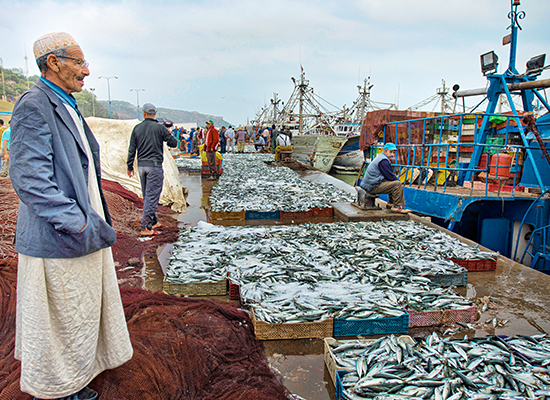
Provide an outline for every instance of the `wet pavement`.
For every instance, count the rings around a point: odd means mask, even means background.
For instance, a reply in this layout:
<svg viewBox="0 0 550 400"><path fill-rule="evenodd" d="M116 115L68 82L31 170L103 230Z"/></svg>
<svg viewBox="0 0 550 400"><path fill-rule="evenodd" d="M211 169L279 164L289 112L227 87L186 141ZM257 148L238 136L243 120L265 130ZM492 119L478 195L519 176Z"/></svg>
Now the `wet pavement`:
<svg viewBox="0 0 550 400"><path fill-rule="evenodd" d="M473 299L487 298L488 306L472 329L462 329L455 337L496 334L512 335L550 333L550 317L548 311L550 307L550 276L541 273L499 256L496 271L486 272L469 272L468 277L468 287L456 289L461 294ZM280 372L286 385L292 393L296 393L308 400L322 400L335 399L333 384L324 364L322 339L290 340L264 341L267 356L273 368ZM196 225L200 221L208 221L208 197L211 189L216 182L201 180L200 175L181 172L180 179L184 187L189 188L188 211L177 218L180 224ZM146 287L150 290L162 288L162 268L166 266L171 244L158 249L158 259L146 260ZM354 188L326 174L314 171L296 171L309 180L335 183L340 188L355 193ZM410 336L426 336L435 330L442 334L448 327L410 329ZM268 220L227 221L224 225L264 225ZM317 219L307 219L307 222L332 222L332 216ZM306 220L297 221L269 221L273 224L306 222ZM442 230L424 218L413 217L419 221ZM501 327L494 327L492 322L495 318L501 322L508 321ZM459 238L469 244L474 243L447 231L451 235ZM225 295L217 298L227 300Z"/></svg>

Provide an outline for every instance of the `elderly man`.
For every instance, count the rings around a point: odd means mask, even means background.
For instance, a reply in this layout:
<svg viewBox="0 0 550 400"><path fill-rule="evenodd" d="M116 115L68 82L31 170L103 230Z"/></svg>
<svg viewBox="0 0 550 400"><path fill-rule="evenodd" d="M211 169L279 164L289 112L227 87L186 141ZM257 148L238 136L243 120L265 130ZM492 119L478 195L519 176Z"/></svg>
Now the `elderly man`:
<svg viewBox="0 0 550 400"><path fill-rule="evenodd" d="M123 311L111 248L116 239L101 187L101 174L98 144L78 109L72 93L81 91L89 71L82 50L68 33L51 33L38 38L34 44L34 53L41 75L40 81L19 99L13 111L10 173L12 184L20 199L16 231L16 250L19 254L17 296L15 357L21 361L21 390L41 399L58 398L76 400L97 399L97 393L85 385L104 370L117 367L131 358L133 353Z"/></svg>
<svg viewBox="0 0 550 400"><path fill-rule="evenodd" d="M391 159L395 158L397 148L394 143L387 143L383 148L383 152L378 155L368 166L362 181L360 187L370 194L389 194L389 199L388 206L392 211L400 213L407 213L410 211L403 208L405 204L402 185L391 169Z"/></svg>
<svg viewBox="0 0 550 400"><path fill-rule="evenodd" d="M216 162L216 152L218 148L219 142L219 136L218 132L214 126L213 122L214 121L210 120L206 122L206 127L207 131L205 135L205 148L210 174L209 180L215 180L218 178L218 174Z"/></svg>
<svg viewBox="0 0 550 400"><path fill-rule="evenodd" d="M155 120L156 112L156 107L150 103L145 103L142 108L144 120L134 127L130 138L127 161L127 173L130 178L134 176L134 160L137 153L138 170L142 189L143 205L141 228L141 236L151 236L160 234L161 232L154 230L163 227L160 223L156 213L163 186L164 177L162 165L163 161L164 141L172 148L177 147L177 140L164 125L159 123Z"/></svg>

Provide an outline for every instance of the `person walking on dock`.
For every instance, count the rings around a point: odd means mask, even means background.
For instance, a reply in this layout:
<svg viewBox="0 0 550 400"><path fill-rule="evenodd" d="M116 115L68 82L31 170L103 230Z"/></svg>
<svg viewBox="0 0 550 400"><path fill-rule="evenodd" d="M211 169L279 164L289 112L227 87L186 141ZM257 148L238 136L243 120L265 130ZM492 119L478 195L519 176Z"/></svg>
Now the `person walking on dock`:
<svg viewBox="0 0 550 400"><path fill-rule="evenodd" d="M226 144L227 148L227 152L235 153L235 133L231 125L230 125L226 131L225 134L226 139L227 143Z"/></svg>
<svg viewBox="0 0 550 400"><path fill-rule="evenodd" d="M161 232L154 230L163 226L159 222L156 212L163 186L164 177L162 165L163 163L163 157L164 141L172 148L177 147L177 141L166 127L159 123L155 120L156 112L156 107L150 103L145 103L142 108L144 120L134 127L130 138L127 162L127 173L130 178L134 176L134 161L137 151L137 159L139 176L141 184L143 201L143 208L140 234L143 236L151 236L160 234Z"/></svg>
<svg viewBox="0 0 550 400"><path fill-rule="evenodd" d="M392 171L391 163L391 159L396 157L397 146L393 143L386 143L383 148L383 152L378 155L368 166L360 186L362 188L370 194L389 194L389 202L387 206L390 207L392 212L407 213L410 211L403 208L405 203L402 184Z"/></svg>
<svg viewBox="0 0 550 400"><path fill-rule="evenodd" d="M66 399L95 400L99 394L86 386L102 371L118 367L130 359L133 353L121 300L111 247L117 241L101 186L100 147L78 108L72 93L82 91L84 80L90 73L83 52L71 35L59 31L42 36L35 41L33 50L41 75L39 81L20 97L13 111L10 174L12 185L20 198L15 238L15 249L18 254L15 358L21 361L20 390L41 399Z"/></svg>
<svg viewBox="0 0 550 400"><path fill-rule="evenodd" d="M216 162L216 152L218 148L220 140L218 132L214 126L213 122L214 121L210 120L206 122L206 127L207 131L205 135L205 148L210 174L209 180L213 180L217 179L218 175L217 167Z"/></svg>

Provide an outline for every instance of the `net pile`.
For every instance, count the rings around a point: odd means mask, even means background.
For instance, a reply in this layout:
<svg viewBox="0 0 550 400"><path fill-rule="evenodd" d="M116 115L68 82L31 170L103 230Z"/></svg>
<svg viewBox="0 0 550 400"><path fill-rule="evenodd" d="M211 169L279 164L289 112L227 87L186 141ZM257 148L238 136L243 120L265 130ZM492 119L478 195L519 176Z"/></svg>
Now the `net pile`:
<svg viewBox="0 0 550 400"><path fill-rule="evenodd" d="M160 292L152 293L137 289L123 289L122 294L126 318L134 351L134 357L121 367L101 373L89 386L100 393L99 399L147 399L170 400L188 399L221 400L243 399L256 400L287 399L288 391L270 369L261 343L254 336L252 324L246 312L229 303L213 301L171 297ZM33 398L19 391L20 362L14 359L15 295L14 275L4 279L5 269L0 271L0 289L2 293L2 313L0 319L0 398L6 400L28 400Z"/></svg>
<svg viewBox="0 0 550 400"><path fill-rule="evenodd" d="M18 209L18 197L11 184L11 180L8 178L1 178L0 181L0 244L0 258L4 259L8 257L16 257L13 241Z"/></svg>

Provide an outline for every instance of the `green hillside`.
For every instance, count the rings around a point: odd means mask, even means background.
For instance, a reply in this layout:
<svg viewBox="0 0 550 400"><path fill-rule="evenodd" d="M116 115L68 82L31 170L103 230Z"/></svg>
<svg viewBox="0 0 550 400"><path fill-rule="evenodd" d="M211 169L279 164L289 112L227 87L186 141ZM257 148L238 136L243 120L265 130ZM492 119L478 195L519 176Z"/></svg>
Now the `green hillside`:
<svg viewBox="0 0 550 400"><path fill-rule="evenodd" d="M169 119L176 123L196 123L200 126L203 126L207 120L213 120L215 127L227 126L230 124L222 118L222 117L199 113L195 111L187 111L171 109L159 107L157 113L157 117ZM137 111L135 106L126 101L112 100L111 102L112 118L127 119L137 119ZM106 109L108 114L108 101L101 101L103 108ZM140 112L140 119L142 119L142 115Z"/></svg>
<svg viewBox="0 0 550 400"><path fill-rule="evenodd" d="M35 75L28 78L28 82L21 69L17 68L8 69L4 68L4 86L0 81L0 96L4 90L8 101L0 101L0 111L12 111L16 100L27 90L27 86L32 86L39 80L39 76ZM227 126L230 124L221 117L199 113L195 111L187 111L164 108L159 108L157 115L159 117L169 119L176 123L196 123L200 126L203 126L207 120L212 120L216 127ZM107 101L98 101L96 95L86 89L79 93L74 93L80 111L84 117L94 116L104 118L109 118L109 107ZM112 100L111 105L113 119L137 119L137 108L127 101Z"/></svg>

